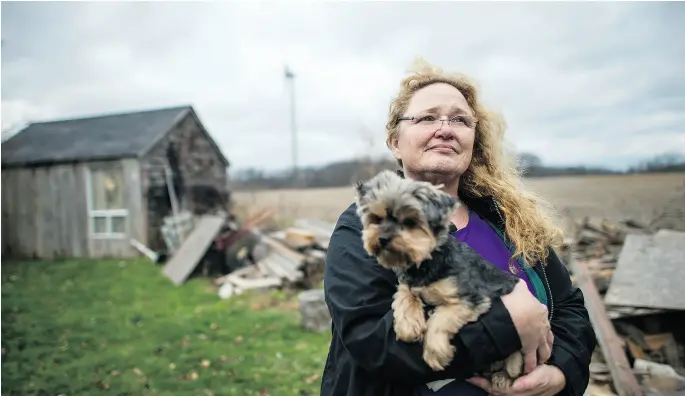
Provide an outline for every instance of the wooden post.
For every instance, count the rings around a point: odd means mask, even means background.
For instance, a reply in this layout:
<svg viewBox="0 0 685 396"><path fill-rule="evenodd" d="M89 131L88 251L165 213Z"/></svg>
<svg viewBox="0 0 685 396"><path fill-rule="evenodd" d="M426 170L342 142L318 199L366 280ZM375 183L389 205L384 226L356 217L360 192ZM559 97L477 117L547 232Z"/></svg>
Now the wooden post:
<svg viewBox="0 0 685 396"><path fill-rule="evenodd" d="M586 268L586 264L570 258L569 262L577 283L584 295L586 307L600 346L610 372L618 396L643 396L642 390L630 366L620 340L611 321L608 316L602 299L596 288L592 278Z"/></svg>

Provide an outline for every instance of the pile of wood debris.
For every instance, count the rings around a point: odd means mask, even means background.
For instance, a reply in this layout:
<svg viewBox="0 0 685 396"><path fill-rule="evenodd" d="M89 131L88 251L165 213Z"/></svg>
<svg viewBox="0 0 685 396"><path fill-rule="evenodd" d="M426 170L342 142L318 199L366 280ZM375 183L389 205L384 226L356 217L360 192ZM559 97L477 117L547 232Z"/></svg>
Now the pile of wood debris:
<svg viewBox="0 0 685 396"><path fill-rule="evenodd" d="M613 223L603 219L584 218L576 224L576 230L566 256L573 280L584 292L586 303L600 347L594 352L591 367L591 382L586 394L595 395L660 395L685 393L685 299L679 297L682 281L685 277L685 233L671 230L655 230L632 221Z"/></svg>
<svg viewBox="0 0 685 396"><path fill-rule="evenodd" d="M219 294L223 299L235 294L239 294L246 290L283 287L301 290L306 290L319 287L323 279L323 273L327 248L334 225L311 219L297 219L292 226L280 231L265 232L255 227L249 231L256 241L250 252L246 253L245 266L215 280L215 284L220 286Z"/></svg>
<svg viewBox="0 0 685 396"><path fill-rule="evenodd" d="M265 225L273 216L276 210L269 208L255 213L243 220L241 224L229 213L223 211L199 216L184 212L165 218L161 230L168 249L162 253L153 251L134 239L130 243L154 262L163 264L162 273L176 285L181 285L194 274L206 276L220 275L213 281L219 288L219 294L223 299L253 289L286 288L306 290L320 287L323 277L326 253L334 225L313 219L297 219L291 227L276 231L266 231Z"/></svg>

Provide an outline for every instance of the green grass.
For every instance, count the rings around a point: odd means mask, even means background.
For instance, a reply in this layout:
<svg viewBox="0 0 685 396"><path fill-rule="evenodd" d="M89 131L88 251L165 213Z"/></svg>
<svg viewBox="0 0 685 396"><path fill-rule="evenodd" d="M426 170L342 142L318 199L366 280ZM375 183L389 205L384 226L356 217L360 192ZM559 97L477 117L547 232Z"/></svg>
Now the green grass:
<svg viewBox="0 0 685 396"><path fill-rule="evenodd" d="M144 261L82 261L2 263L2 395L317 395L330 337L329 333L320 334L301 331L295 296L287 296L282 292L246 294L221 301L208 279L194 279L177 288L161 274L161 268Z"/></svg>

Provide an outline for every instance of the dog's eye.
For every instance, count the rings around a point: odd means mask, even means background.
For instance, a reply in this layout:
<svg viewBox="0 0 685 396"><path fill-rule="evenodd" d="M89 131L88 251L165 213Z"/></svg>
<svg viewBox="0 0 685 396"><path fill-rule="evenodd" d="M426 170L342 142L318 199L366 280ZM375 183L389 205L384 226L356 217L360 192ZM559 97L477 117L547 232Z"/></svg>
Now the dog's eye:
<svg viewBox="0 0 685 396"><path fill-rule="evenodd" d="M412 227L416 226L416 222L414 219L408 218L406 219L404 219L402 223L404 227Z"/></svg>
<svg viewBox="0 0 685 396"><path fill-rule="evenodd" d="M373 224L376 224L381 222L381 218L378 216L374 214L369 214L368 217L368 221Z"/></svg>

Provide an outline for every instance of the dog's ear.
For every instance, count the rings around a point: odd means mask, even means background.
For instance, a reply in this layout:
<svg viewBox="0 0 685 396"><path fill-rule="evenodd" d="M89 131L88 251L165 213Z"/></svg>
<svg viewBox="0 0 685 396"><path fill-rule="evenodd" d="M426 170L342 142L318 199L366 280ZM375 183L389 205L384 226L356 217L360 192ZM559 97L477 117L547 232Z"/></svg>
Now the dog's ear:
<svg viewBox="0 0 685 396"><path fill-rule="evenodd" d="M363 181L358 181L355 185L355 193L356 191L355 201L359 210L362 211L365 205L367 195L370 189L369 185Z"/></svg>
<svg viewBox="0 0 685 396"><path fill-rule="evenodd" d="M368 187L365 183L365 182L360 180L356 183L355 187L356 193L358 198L363 198L366 194L368 191Z"/></svg>

